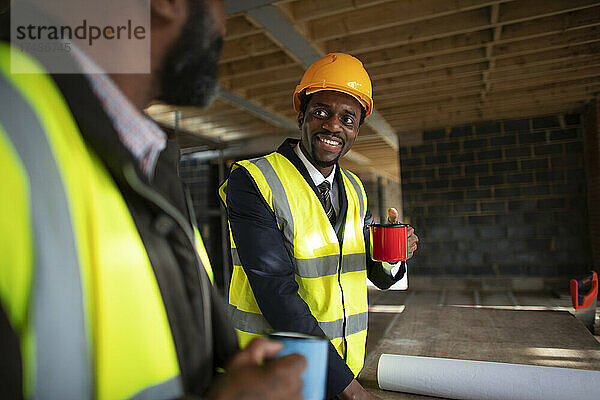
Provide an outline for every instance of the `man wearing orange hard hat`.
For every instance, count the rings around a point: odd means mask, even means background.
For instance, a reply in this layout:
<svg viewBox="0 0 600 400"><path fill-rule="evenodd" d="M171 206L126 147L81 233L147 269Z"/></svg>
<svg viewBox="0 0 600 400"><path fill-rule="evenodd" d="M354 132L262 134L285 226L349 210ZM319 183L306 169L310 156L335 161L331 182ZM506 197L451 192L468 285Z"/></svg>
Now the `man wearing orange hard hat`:
<svg viewBox="0 0 600 400"><path fill-rule="evenodd" d="M372 261L370 257L368 227L373 222L363 185L356 175L339 167L338 160L350 150L364 121L373 111L372 86L370 78L362 63L354 57L344 53L332 53L318 60L307 69L293 93L293 106L298 115L299 139L288 139L274 152L265 156L235 163L227 181L220 187L220 196L226 205L231 233L231 248L234 267L229 294L230 310L242 347L254 337L274 330L299 332L329 337L327 398L374 398L355 380L364 363L368 309L366 279L385 290L404 276L405 264L393 265ZM411 226L409 232L409 257L416 250L418 239ZM397 211L389 209L388 222L397 222Z"/></svg>

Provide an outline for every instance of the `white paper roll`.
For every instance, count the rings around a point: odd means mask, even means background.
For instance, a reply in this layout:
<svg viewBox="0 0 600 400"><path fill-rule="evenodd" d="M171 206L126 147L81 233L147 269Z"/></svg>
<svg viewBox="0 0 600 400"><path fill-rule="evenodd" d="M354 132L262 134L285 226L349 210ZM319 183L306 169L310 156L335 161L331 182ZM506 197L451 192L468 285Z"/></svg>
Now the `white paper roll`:
<svg viewBox="0 0 600 400"><path fill-rule="evenodd" d="M387 354L382 354L379 360L377 372L378 384L381 389L455 399L492 400L510 399L515 400L588 400L600 398L600 371L538 366L492 362Z"/></svg>

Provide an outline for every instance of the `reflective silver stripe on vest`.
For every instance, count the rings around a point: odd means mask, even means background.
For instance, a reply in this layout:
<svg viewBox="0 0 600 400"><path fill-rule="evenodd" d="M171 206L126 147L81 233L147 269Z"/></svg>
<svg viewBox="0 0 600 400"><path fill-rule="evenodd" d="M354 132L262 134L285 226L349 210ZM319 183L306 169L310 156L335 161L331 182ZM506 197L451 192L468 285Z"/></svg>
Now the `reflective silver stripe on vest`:
<svg viewBox="0 0 600 400"><path fill-rule="evenodd" d="M237 249L238 248L231 247L232 264L235 266L242 266Z"/></svg>
<svg viewBox="0 0 600 400"><path fill-rule="evenodd" d="M181 378L178 374L178 376L144 389L130 398L132 400L152 400L171 399L180 398L184 392Z"/></svg>
<svg viewBox="0 0 600 400"><path fill-rule="evenodd" d="M295 258L296 274L302 278L318 278L337 274L338 262L338 255L331 255L329 256L319 257L311 259L301 259ZM355 272L365 270L365 253L357 253L343 256L342 263L342 273ZM237 249L238 248L231 248L232 261L234 266L242 266Z"/></svg>
<svg viewBox="0 0 600 400"><path fill-rule="evenodd" d="M274 330L263 315L239 310L236 306L229 305L229 313L235 323L235 328L241 331L260 335L268 334ZM352 315L347 318L346 329L346 336L351 335L366 330L368 321L368 312ZM344 336L343 327L343 319L339 319L334 321L318 322L319 326L328 338L333 339L339 338Z"/></svg>
<svg viewBox="0 0 600 400"><path fill-rule="evenodd" d="M329 339L334 339L339 338L343 336L343 319L337 319L339 320L324 322L318 322L319 326L325 334Z"/></svg>
<svg viewBox="0 0 600 400"><path fill-rule="evenodd" d="M360 208L360 214L363 218L364 216L366 211L365 210L365 206L363 197L363 193L361 189L360 185L352 175L352 174L345 170L340 168L340 169L352 184L359 200Z"/></svg>
<svg viewBox="0 0 600 400"><path fill-rule="evenodd" d="M359 253L344 255L342 259L342 273L356 272L366 270L366 255L363 251L363 253Z"/></svg>
<svg viewBox="0 0 600 400"><path fill-rule="evenodd" d="M362 331L367 330L368 322L368 312L364 312L356 314L348 316L347 318L346 331L346 337L351 335Z"/></svg>
<svg viewBox="0 0 600 400"><path fill-rule="evenodd" d="M337 274L339 254L307 259L301 259L295 258L296 273L303 278L318 278Z"/></svg>
<svg viewBox="0 0 600 400"><path fill-rule="evenodd" d="M368 321L368 312L348 316L346 323L346 332L345 336L347 336L366 330ZM343 327L343 318L338 320L325 322L318 322L321 328L330 339L335 339L344 336Z"/></svg>
<svg viewBox="0 0 600 400"><path fill-rule="evenodd" d="M273 197L274 212L280 229L283 231L294 232L294 222L292 214L284 187L276 172L268 160L263 157L249 160L252 163L259 169L267 181L272 193ZM293 244L286 241L285 242L289 254L293 254Z"/></svg>
<svg viewBox="0 0 600 400"><path fill-rule="evenodd" d="M303 278L318 278L337 274L339 255L329 255L331 256L326 256L309 259L295 259L296 273ZM365 270L365 253L352 254L344 255L342 259L342 273L355 272Z"/></svg>
<svg viewBox="0 0 600 400"><path fill-rule="evenodd" d="M234 306L229 304L228 310L229 316L234 323L235 328L244 332L261 335L265 335L273 332L273 329L262 314L259 314L243 311Z"/></svg>
<svg viewBox="0 0 600 400"><path fill-rule="evenodd" d="M35 330L35 398L68 399L93 399L90 355L85 324L83 294L78 257L69 208L62 180L44 130L35 112L4 76L0 74L0 121L17 151L29 177L31 210L34 235L35 261L32 296L33 316L33 326Z"/></svg>

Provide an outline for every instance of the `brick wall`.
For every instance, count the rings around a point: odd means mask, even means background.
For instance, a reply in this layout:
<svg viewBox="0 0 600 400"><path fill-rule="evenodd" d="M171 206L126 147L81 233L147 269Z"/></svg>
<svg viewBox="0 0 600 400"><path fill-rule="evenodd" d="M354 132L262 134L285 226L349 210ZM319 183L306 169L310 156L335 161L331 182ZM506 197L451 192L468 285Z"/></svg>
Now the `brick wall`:
<svg viewBox="0 0 600 400"><path fill-rule="evenodd" d="M419 250L410 264L412 275L490 277L568 277L579 274L588 268L591 260L586 213L586 182L583 158L583 131L580 115L546 116L538 118L484 123L422 132L422 144L401 147L400 152L404 213L411 221L421 240Z"/></svg>

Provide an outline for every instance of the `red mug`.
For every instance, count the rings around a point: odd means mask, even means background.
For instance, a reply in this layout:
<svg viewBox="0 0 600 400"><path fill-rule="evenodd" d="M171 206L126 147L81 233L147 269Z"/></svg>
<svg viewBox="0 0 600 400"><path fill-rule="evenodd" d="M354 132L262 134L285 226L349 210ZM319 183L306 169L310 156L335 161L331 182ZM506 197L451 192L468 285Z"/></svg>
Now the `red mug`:
<svg viewBox="0 0 600 400"><path fill-rule="evenodd" d="M382 262L394 263L400 261L404 261L408 259L408 229L409 225L405 224L373 224L369 226L370 228L370 248L372 260Z"/></svg>

